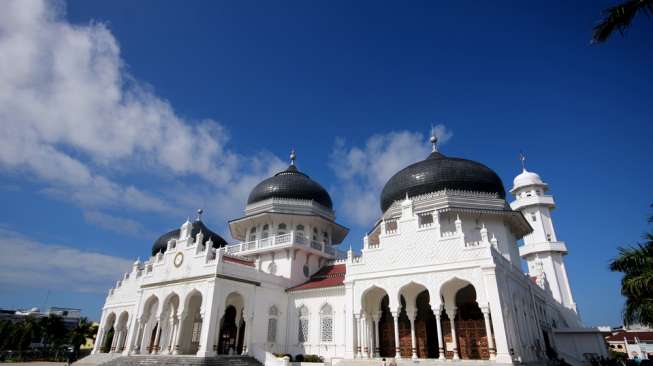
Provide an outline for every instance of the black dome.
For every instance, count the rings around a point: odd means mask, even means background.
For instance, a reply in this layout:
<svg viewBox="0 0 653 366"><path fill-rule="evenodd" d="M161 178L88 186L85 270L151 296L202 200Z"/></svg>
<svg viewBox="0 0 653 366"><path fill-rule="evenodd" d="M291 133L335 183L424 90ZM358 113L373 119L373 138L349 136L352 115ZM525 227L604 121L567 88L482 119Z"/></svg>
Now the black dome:
<svg viewBox="0 0 653 366"><path fill-rule="evenodd" d="M254 187L247 200L247 204L259 202L273 197L278 198L284 198L313 200L331 210L333 207L332 201L327 191L318 183L310 178L305 174L297 170L294 165L290 165L287 169L274 175L274 176L264 180Z"/></svg>
<svg viewBox="0 0 653 366"><path fill-rule="evenodd" d="M195 238L200 231L203 232L205 242L211 239L214 248L218 248L226 246L227 242L220 236L206 227L201 220L192 221L191 237ZM180 229L175 229L159 237L154 243L152 247L152 254L153 256L160 252L165 252L167 248L167 244L170 239L178 239L180 235Z"/></svg>
<svg viewBox="0 0 653 366"><path fill-rule="evenodd" d="M384 213L391 206L394 201L405 198L406 194L413 196L434 192L447 188L458 190L497 193L501 198L505 198L505 191L502 181L495 172L483 164L466 159L447 157L437 152L433 152L424 160L413 164L403 169L390 178L383 188L381 195L381 208Z"/></svg>

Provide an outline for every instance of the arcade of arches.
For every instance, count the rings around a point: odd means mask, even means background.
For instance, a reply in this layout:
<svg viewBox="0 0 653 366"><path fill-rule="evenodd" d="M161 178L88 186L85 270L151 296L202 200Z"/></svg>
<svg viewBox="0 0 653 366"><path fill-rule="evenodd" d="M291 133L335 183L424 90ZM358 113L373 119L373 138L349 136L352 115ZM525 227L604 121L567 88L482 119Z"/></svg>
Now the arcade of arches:
<svg viewBox="0 0 653 366"><path fill-rule="evenodd" d="M476 301L476 291L470 283L456 290L452 299L448 302L442 297L443 308L431 308L429 291L421 286L412 284L413 288L407 288L399 293L400 307L398 311L392 311L389 306L390 300L385 290L375 287L370 290L364 295L361 313L356 315L357 327L356 335L357 340L356 357L361 358L377 357L469 359L494 359L495 353L492 327L488 307L481 309Z"/></svg>
<svg viewBox="0 0 653 366"><path fill-rule="evenodd" d="M131 349L137 354L196 354L201 347L200 342L203 324L202 294L198 291L193 291L185 299L184 310L180 312L180 298L175 292L168 295L161 304L158 297L152 295L145 303L142 313L136 320L135 335ZM239 294L234 292L226 298L224 311L219 320L218 337L212 348L219 354L242 354L246 352L246 323L243 315L244 311L244 304L243 297ZM104 353L123 352L128 347L127 342L128 326L131 315L126 310L117 315L112 312L107 316L98 332L100 352Z"/></svg>

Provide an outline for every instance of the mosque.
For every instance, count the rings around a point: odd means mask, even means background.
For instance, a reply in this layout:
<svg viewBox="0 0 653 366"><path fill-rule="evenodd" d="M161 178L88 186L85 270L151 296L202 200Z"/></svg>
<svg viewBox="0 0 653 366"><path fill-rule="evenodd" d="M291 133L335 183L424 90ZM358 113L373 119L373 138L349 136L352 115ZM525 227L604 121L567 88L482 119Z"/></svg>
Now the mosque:
<svg viewBox="0 0 653 366"><path fill-rule="evenodd" d="M248 196L243 215L228 222L232 240L225 240L202 221L201 214L155 240L148 261L137 261L108 292L92 357L107 354L127 356L216 358L244 354L266 365L283 365L289 362L277 355L318 355L331 364L377 364L383 357L400 363L474 362L492 364L544 363L547 359L562 358L574 365L587 364L588 357L607 356L604 341L597 328L583 328L565 267L566 244L557 237L551 214L556 205L547 185L538 174L525 170L514 178L509 204L502 181L493 170L478 162L441 154L432 136L432 152L426 158L397 172L385 185L380 196L381 215L364 237L360 253L338 250L349 230L337 222L330 193L296 166L294 151L288 168L257 184Z"/></svg>

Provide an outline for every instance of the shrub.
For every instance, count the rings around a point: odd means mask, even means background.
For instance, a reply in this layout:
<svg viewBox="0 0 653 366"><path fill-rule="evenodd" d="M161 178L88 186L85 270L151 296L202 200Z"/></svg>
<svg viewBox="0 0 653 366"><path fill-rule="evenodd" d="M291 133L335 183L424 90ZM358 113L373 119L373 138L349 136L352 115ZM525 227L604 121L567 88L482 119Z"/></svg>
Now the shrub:
<svg viewBox="0 0 653 366"><path fill-rule="evenodd" d="M273 353L274 356L278 358L288 357L289 359L289 361L293 361L293 359L292 355L288 354L280 353Z"/></svg>
<svg viewBox="0 0 653 366"><path fill-rule="evenodd" d="M303 355L303 362L318 363L322 363L323 361L322 357L313 354L309 354L307 355Z"/></svg>

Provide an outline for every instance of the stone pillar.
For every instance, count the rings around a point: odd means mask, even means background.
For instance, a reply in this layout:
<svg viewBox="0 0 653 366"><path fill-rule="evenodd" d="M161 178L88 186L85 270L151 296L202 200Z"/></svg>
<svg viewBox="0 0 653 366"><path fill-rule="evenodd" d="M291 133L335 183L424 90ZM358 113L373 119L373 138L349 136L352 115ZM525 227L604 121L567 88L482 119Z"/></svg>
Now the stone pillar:
<svg viewBox="0 0 653 366"><path fill-rule="evenodd" d="M93 354L102 352L101 351L101 348L102 342L104 338L104 328L100 327L98 331L95 344L92 352Z"/></svg>
<svg viewBox="0 0 653 366"><path fill-rule="evenodd" d="M144 326L143 319L137 319L136 321L135 334L133 335L132 346L132 350L131 348L132 353L137 354L141 353L140 352L141 341L143 334L144 330Z"/></svg>
<svg viewBox="0 0 653 366"><path fill-rule="evenodd" d="M373 322L374 342L374 357L380 357L379 333L378 323L380 318L380 312L373 317Z"/></svg>
<svg viewBox="0 0 653 366"><path fill-rule="evenodd" d="M492 325L493 331L496 354L495 363L512 363L513 361L510 351L511 346L508 340L508 331L504 318L501 298L499 294L499 273L496 273L496 267L493 265L482 267L483 275L483 279L485 286L487 296L487 300L491 314ZM511 329L510 332L514 333L515 331Z"/></svg>
<svg viewBox="0 0 653 366"><path fill-rule="evenodd" d="M407 314L409 318L411 329L411 343L412 359L417 359L416 339L415 328L415 319L416 315L415 312L411 312Z"/></svg>
<svg viewBox="0 0 653 366"><path fill-rule="evenodd" d="M243 339L244 339L243 351L242 353L243 355L247 355L250 347L251 337L251 333L252 333L250 328L253 326L253 314L248 314L247 319L245 323L245 327Z"/></svg>
<svg viewBox="0 0 653 366"><path fill-rule="evenodd" d="M160 318L157 318L156 321L157 326L156 331L155 339L154 342L153 351L154 353L158 353L160 348L159 346L160 338L162 332L162 328L160 320Z"/></svg>
<svg viewBox="0 0 653 366"><path fill-rule="evenodd" d="M369 329L368 326L368 320L367 315L366 313L362 313L362 321L361 319L362 327L363 351L363 357L365 358L369 358L369 351L368 334L367 334Z"/></svg>
<svg viewBox="0 0 653 366"><path fill-rule="evenodd" d="M114 328L114 334L113 336L111 345L110 350L111 353L115 352L116 350L117 343L120 332L117 328Z"/></svg>
<svg viewBox="0 0 653 366"><path fill-rule="evenodd" d="M449 317L450 321L451 333L452 337L453 353L453 360L459 360L460 358L458 352L457 338L455 328L455 320L454 322L456 312L456 308L452 307L447 309L447 313Z"/></svg>
<svg viewBox="0 0 653 366"><path fill-rule="evenodd" d="M184 324L188 315L188 311L183 311L180 316L179 319L179 325L176 333L177 333L175 337L175 344L173 352L174 355L178 355L181 351L181 336L184 329Z"/></svg>
<svg viewBox="0 0 653 366"><path fill-rule="evenodd" d="M362 358L362 352L361 331L361 323L360 314L355 314L356 334L356 357L358 358Z"/></svg>
<svg viewBox="0 0 653 366"><path fill-rule="evenodd" d="M496 359L496 349L495 349L493 336L490 321L490 312L489 307L482 307L481 310L483 314L488 345L490 360Z"/></svg>
<svg viewBox="0 0 653 366"><path fill-rule="evenodd" d="M241 321L240 319L236 321L236 340L235 344L234 355L237 351L238 345L239 338L240 339L239 335L240 335L241 328L240 323L241 325ZM243 349L245 340L243 336ZM228 351L229 353L229 350Z"/></svg>
<svg viewBox="0 0 653 366"><path fill-rule="evenodd" d="M437 333L438 341L438 359L442 360L446 359L446 354L445 354L443 337L442 333L441 314L441 310L439 306L438 307L433 309L434 314L436 318Z"/></svg>
<svg viewBox="0 0 653 366"><path fill-rule="evenodd" d="M395 349L395 358L397 359L401 359L400 347L399 326L399 319L400 311L394 311L396 312L392 312L394 323L394 327Z"/></svg>

